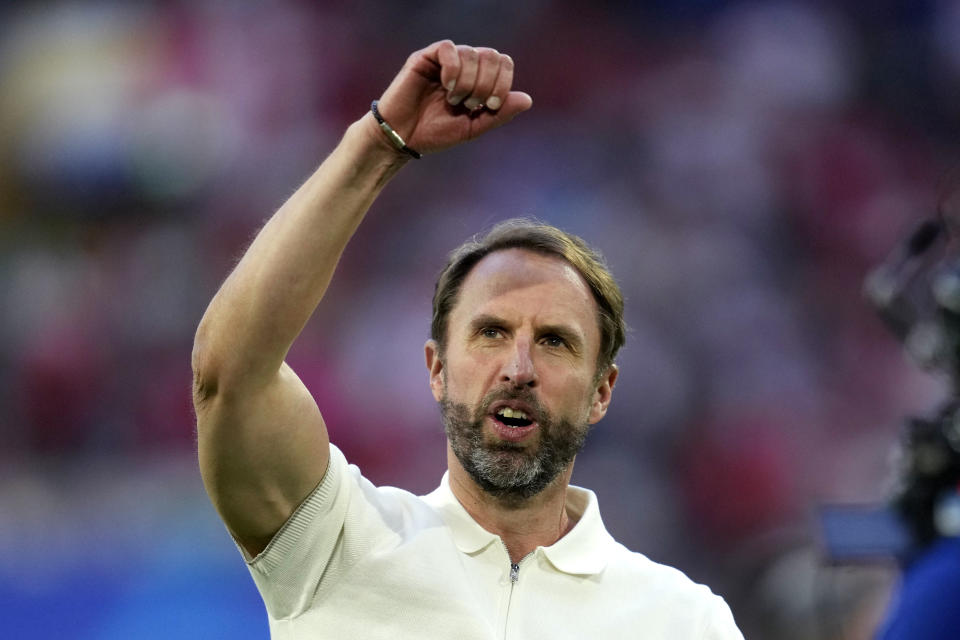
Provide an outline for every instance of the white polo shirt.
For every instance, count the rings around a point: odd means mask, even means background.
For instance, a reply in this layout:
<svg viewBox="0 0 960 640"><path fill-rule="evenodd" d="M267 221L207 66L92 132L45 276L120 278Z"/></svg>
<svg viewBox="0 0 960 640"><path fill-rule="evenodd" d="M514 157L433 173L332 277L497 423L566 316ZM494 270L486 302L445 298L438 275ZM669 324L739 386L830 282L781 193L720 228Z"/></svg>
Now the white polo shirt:
<svg viewBox="0 0 960 640"><path fill-rule="evenodd" d="M265 602L273 639L395 639L402 638L459 640L583 638L665 640L743 640L724 601L674 569L660 565L620 545L605 531L593 492L571 486L568 491L568 509L580 519L570 532L550 547L540 547L513 566L500 538L479 526L460 505L450 489L446 474L437 490L422 498L392 487L376 488L331 444L330 465L325 477L256 559L247 558L249 569Z"/></svg>

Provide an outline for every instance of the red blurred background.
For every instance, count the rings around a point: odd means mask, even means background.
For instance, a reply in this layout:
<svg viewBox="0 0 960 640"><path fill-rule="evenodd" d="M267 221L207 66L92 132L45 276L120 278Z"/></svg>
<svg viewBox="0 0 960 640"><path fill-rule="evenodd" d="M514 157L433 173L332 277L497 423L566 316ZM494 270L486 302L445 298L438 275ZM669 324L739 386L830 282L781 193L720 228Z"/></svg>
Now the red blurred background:
<svg viewBox="0 0 960 640"><path fill-rule="evenodd" d="M5 637L139 638L196 637L266 638L266 618L252 583L205 496L196 471L189 360L194 329L208 301L258 227L317 165L350 122L362 115L412 50L444 37L508 51L517 63L517 85L535 98L532 112L476 143L410 165L374 207L343 259L327 300L295 347L289 361L317 396L334 440L373 481L426 493L444 470L443 436L422 363L433 280L450 248L502 218L531 214L578 234L605 252L626 293L630 333L610 414L590 436L573 481L596 490L609 528L619 540L657 560L674 564L726 597L748 638L866 639L887 596L891 571L826 567L817 548L812 510L819 501L882 501L890 483L889 457L903 414L927 411L945 392L942 382L912 369L860 296L862 278L919 219L934 212L939 181L960 152L960 8L952 2L725 2L706 0L582 3L554 0L527 2L203 2L100 2L6 3L0 10L0 622Z"/></svg>

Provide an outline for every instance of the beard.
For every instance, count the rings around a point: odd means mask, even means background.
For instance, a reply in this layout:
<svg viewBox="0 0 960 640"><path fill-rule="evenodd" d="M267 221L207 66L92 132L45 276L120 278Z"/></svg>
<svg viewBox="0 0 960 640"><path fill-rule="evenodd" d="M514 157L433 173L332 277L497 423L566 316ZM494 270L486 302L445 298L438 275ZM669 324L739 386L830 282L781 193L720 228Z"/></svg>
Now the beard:
<svg viewBox="0 0 960 640"><path fill-rule="evenodd" d="M565 419L555 420L542 406L531 391L525 390L499 390L487 394L472 413L468 405L451 401L444 390L440 406L446 434L452 449L460 463L476 483L487 493L508 507L518 507L547 488L572 461L584 444L589 428L585 417L576 423ZM535 444L524 444L508 442L486 442L483 430L483 423L491 404L502 400L519 400L525 402L533 412L532 418L537 422L539 441Z"/></svg>

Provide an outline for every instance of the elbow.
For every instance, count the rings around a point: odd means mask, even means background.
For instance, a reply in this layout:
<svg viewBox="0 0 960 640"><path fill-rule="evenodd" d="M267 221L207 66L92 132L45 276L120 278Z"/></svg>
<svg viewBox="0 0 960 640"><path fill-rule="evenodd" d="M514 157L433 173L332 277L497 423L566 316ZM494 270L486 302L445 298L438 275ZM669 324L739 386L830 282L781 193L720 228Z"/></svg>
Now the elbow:
<svg viewBox="0 0 960 640"><path fill-rule="evenodd" d="M283 362L282 358L277 362L265 355L240 331L221 320L210 321L205 317L200 323L195 335L191 356L194 406L199 410L215 398L232 402L241 401L247 394L258 391L274 380Z"/></svg>
<svg viewBox="0 0 960 640"><path fill-rule="evenodd" d="M218 378L215 372L214 360L207 339L207 332L202 322L195 336L191 357L192 379L192 391L194 406L198 410L217 394Z"/></svg>

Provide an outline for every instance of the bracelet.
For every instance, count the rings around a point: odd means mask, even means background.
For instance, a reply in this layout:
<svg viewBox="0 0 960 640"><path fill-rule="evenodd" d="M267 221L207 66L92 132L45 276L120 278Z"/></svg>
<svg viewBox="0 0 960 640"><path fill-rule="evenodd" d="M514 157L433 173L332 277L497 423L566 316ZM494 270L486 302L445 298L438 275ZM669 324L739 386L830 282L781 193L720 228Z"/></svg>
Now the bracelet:
<svg viewBox="0 0 960 640"><path fill-rule="evenodd" d="M373 100L371 104L371 110L378 124L381 129L396 148L401 151L405 152L416 159L422 159L422 154L407 146L405 142L399 134L383 119L378 110L378 100Z"/></svg>

